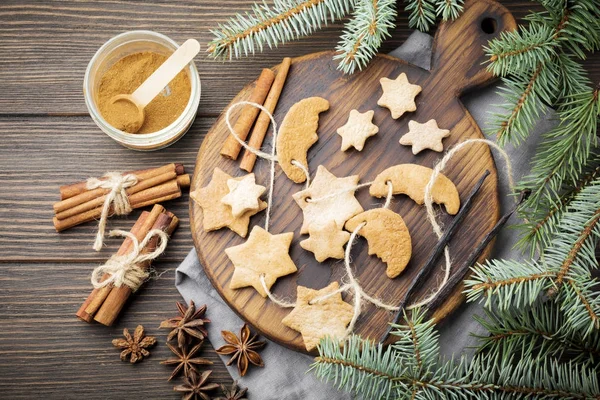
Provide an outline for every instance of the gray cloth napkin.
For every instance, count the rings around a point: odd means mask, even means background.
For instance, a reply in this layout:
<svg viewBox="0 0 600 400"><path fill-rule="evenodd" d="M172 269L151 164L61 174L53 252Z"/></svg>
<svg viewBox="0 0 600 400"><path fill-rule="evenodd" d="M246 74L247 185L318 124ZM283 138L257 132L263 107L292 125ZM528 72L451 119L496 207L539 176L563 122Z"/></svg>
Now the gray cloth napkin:
<svg viewBox="0 0 600 400"><path fill-rule="evenodd" d="M229 372L241 385L249 388L249 400L317 400L352 399L349 394L338 391L331 385L320 382L313 374L306 372L312 362L312 357L295 352L268 340L269 343L261 353L265 360L265 368L251 368L246 377L240 377L235 366L228 367ZM239 331L244 322L226 305L205 274L193 248L177 270L176 287L186 301L194 300L196 304L207 304L210 315L216 316L208 327L210 341L216 349L224 344L220 334L221 330ZM482 308L477 302L464 305L452 315L440 328L441 355L448 357L459 356L475 344L477 340L467 333L484 334L483 328L471 317ZM432 37L424 33L414 32L404 44L390 54L428 70L431 58ZM463 98L463 102L479 125L484 129L495 104L500 103L501 99L496 93L496 87L488 87ZM515 181L519 179L528 169L529 162L535 151L538 135L532 135L532 139L516 148L510 147L506 149L512 160ZM499 258L518 258L522 255L512 249L516 239L516 232L505 229L497 239L493 256ZM514 198L507 196L508 188L503 160L494 154L499 174L499 187L502 209L507 210ZM548 110L545 120L540 121L535 131L540 132L551 128L553 112Z"/></svg>

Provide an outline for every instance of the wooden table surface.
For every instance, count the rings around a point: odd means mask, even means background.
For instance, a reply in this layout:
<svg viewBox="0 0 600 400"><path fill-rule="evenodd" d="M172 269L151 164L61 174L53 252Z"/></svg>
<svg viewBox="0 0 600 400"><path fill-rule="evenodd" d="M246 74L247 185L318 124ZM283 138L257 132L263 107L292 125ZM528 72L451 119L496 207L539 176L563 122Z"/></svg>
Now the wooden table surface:
<svg viewBox="0 0 600 400"><path fill-rule="evenodd" d="M157 330L160 321L176 314L175 302L181 299L174 285L174 270L192 247L188 215L188 196L164 204L181 218L182 222L165 255L155 265L159 271L167 271L157 280L150 282L134 296L114 327L85 324L73 315L90 290L89 273L119 248L120 240L111 239L101 253L91 250L96 225L91 222L57 235L52 225L52 205L57 199L59 185L101 175L108 170L130 170L180 161L192 172L197 151L206 132L226 104L248 82L256 78L262 68L276 64L285 56L295 56L333 48L338 40L341 25L333 24L310 37L251 58L225 63L209 59L203 52L196 60L202 81L202 97L196 122L184 138L172 147L157 152L141 153L122 148L99 130L87 113L82 93L82 80L88 62L98 48L112 36L127 30L150 29L167 35L180 43L189 37L198 38L204 49L211 37L209 29L236 12L248 10L252 2L247 0L143 1L86 0L59 1L3 0L0 4L0 398L103 399L107 398L152 399L178 398L167 379L171 371L158 363L170 354L164 343L167 331ZM140 323L159 340L150 358L136 365L121 362L110 340L119 337L124 326L133 330ZM392 38L386 41L381 51L388 52L400 45L410 33L405 12L401 12ZM214 361L213 381L228 384L232 379L208 343L204 355ZM534 6L530 1L503 1L519 20ZM128 217L111 220L110 227L129 229L138 215L138 211ZM593 77L599 77L600 61L596 58L586 63Z"/></svg>

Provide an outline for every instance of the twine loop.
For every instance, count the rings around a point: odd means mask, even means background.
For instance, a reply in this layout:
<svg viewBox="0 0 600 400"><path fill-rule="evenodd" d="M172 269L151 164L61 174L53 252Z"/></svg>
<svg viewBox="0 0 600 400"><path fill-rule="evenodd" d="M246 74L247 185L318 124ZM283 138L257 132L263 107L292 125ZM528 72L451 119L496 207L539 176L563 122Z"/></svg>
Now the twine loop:
<svg viewBox="0 0 600 400"><path fill-rule="evenodd" d="M168 240L168 236L163 230L157 229L152 229L145 237L142 242L138 242L137 237L130 232L119 230L114 230L109 233L109 236L114 237L118 236L129 238L133 244L133 248L130 253L123 255L114 255L103 265L95 268L92 273L91 282L94 288L97 289L110 285L117 287L124 285L129 287L134 293L149 276L150 272L140 267L141 264L147 261L153 260L159 256L165 251ZM147 253L143 253L143 250L151 239L156 236L159 238L159 243L154 251ZM110 274L109 278L102 281L103 274Z"/></svg>
<svg viewBox="0 0 600 400"><path fill-rule="evenodd" d="M103 205L99 222L98 230L93 248L98 251L102 248L104 235L108 216L112 206L113 213L117 215L124 215L129 214L132 210L126 190L126 189L135 185L138 181L137 177L132 174L123 175L117 172L108 172L103 177L107 179L90 178L87 180L86 187L89 191L97 188L110 189L110 192L106 195L105 200Z"/></svg>

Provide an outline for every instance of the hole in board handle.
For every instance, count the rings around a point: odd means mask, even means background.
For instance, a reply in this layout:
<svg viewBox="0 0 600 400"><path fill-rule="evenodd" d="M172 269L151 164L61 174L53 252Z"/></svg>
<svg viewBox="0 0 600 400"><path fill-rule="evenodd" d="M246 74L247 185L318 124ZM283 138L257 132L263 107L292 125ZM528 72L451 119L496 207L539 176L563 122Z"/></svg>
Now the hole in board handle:
<svg viewBox="0 0 600 400"><path fill-rule="evenodd" d="M487 17L482 20L481 24L481 28L484 33L489 34L493 34L496 32L497 28L497 21L493 18Z"/></svg>

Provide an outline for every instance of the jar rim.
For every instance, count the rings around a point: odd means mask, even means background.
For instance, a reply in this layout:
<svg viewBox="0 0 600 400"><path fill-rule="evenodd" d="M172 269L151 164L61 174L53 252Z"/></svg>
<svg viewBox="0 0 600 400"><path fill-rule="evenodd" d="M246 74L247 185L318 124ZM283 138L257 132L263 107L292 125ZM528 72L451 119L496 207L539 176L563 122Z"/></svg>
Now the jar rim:
<svg viewBox="0 0 600 400"><path fill-rule="evenodd" d="M162 129L154 132L139 134L132 134L117 129L108 123L101 114L93 97L93 89L91 85L91 75L96 65L126 43L137 42L151 42L162 45L171 50L175 51L179 46L175 41L165 35L149 30L134 30L121 33L111 38L98 49L88 64L85 74L83 83L84 95L89 114L102 131L122 145L138 150L156 150L167 146L175 142L183 136L192 123L196 115L200 100L201 84L198 72L193 59L187 67L189 72L191 87L190 98L185 108L179 117L169 125Z"/></svg>

